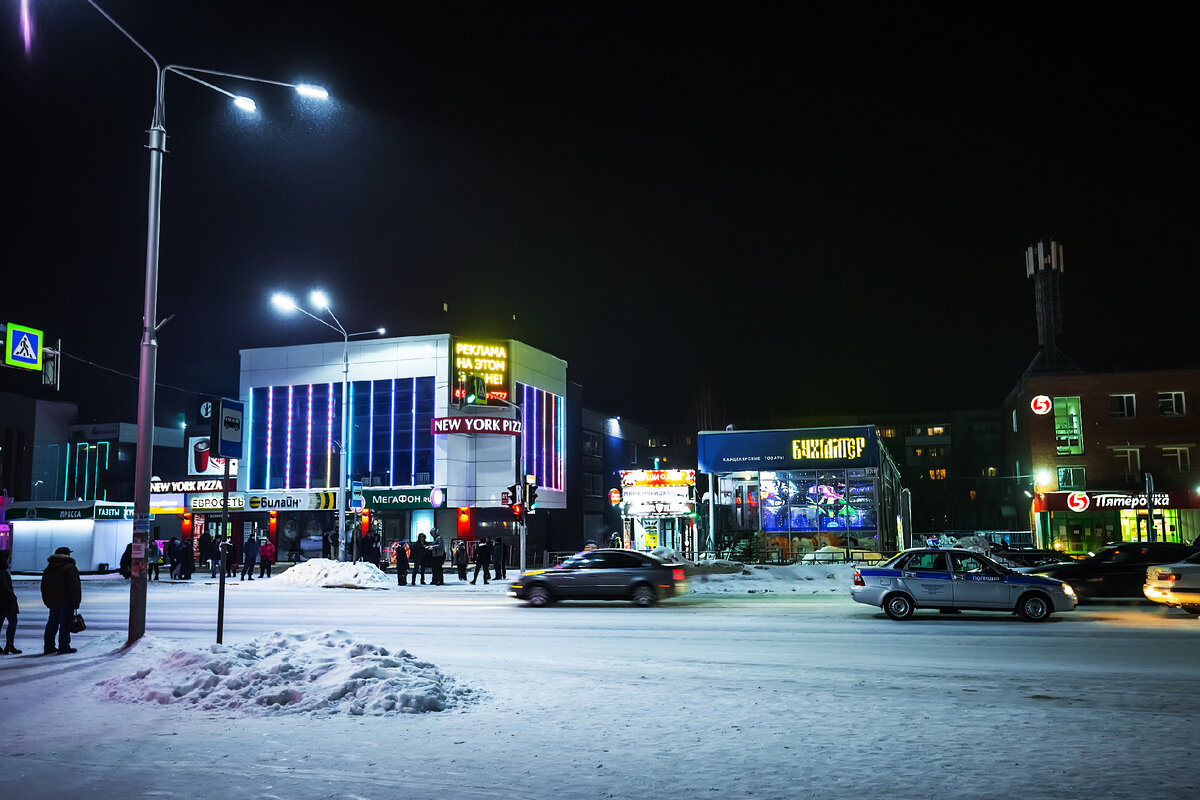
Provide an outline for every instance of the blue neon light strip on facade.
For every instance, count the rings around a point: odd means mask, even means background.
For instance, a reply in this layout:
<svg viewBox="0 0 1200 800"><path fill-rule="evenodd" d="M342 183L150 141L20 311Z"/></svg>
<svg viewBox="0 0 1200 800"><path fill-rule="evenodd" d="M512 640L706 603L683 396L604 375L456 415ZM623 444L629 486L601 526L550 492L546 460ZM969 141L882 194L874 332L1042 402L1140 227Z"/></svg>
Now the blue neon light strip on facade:
<svg viewBox="0 0 1200 800"><path fill-rule="evenodd" d="M326 474L325 487L331 486L333 482L332 469L333 439L333 432L334 416L333 412L334 406L333 400L334 384L329 383L327 387L327 426L326 449Z"/></svg>
<svg viewBox="0 0 1200 800"><path fill-rule="evenodd" d="M266 466L264 487L270 488L271 471L273 422L274 400L274 387L268 387L267 404L267 423L266 458L263 460Z"/></svg>
<svg viewBox="0 0 1200 800"><path fill-rule="evenodd" d="M244 463L239 463L239 470L245 469L246 481L246 486L252 485L250 470L253 463L252 454L252 448L254 424L254 389L249 390L248 402L245 409L247 422L247 433L244 441L245 449L245 454Z"/></svg>
<svg viewBox="0 0 1200 800"><path fill-rule="evenodd" d="M412 420L411 431L411 461L410 468L409 485L414 485L416 481L416 436L417 396L417 380L414 376L412 380L411 393L412 400L411 405L411 416Z"/></svg>

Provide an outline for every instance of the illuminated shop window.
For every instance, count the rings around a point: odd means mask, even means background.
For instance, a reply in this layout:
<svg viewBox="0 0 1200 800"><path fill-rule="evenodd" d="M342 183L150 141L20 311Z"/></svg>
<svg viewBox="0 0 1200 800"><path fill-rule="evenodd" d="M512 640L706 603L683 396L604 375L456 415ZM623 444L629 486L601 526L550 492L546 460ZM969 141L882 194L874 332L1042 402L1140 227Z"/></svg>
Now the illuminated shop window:
<svg viewBox="0 0 1200 800"><path fill-rule="evenodd" d="M1185 415L1184 392L1160 392L1157 394L1158 410L1160 415L1167 416L1181 416Z"/></svg>
<svg viewBox="0 0 1200 800"><path fill-rule="evenodd" d="M1136 398L1134 394L1115 394L1109 395L1110 407L1110 415L1114 418L1131 418L1136 416Z"/></svg>
<svg viewBox="0 0 1200 800"><path fill-rule="evenodd" d="M1164 460L1174 468L1174 470L1180 473L1190 473L1190 447L1181 445L1179 446L1163 446L1161 449Z"/></svg>
<svg viewBox="0 0 1200 800"><path fill-rule="evenodd" d="M1081 406L1079 397L1075 397L1055 397L1053 402L1054 408L1054 419L1057 454L1062 455L1083 455Z"/></svg>
<svg viewBox="0 0 1200 800"><path fill-rule="evenodd" d="M1057 471L1058 475L1058 486L1059 490L1081 490L1085 488L1085 468L1081 466L1068 466L1064 467L1058 467Z"/></svg>

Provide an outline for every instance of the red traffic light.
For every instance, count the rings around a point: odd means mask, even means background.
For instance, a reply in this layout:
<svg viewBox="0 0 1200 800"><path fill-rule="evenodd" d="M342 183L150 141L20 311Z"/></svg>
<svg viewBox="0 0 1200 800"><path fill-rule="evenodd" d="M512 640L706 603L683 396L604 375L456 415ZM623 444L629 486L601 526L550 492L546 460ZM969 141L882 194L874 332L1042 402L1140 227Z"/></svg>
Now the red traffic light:
<svg viewBox="0 0 1200 800"><path fill-rule="evenodd" d="M523 510L523 505L519 503L513 503L511 506L512 513L514 517L521 517Z"/></svg>

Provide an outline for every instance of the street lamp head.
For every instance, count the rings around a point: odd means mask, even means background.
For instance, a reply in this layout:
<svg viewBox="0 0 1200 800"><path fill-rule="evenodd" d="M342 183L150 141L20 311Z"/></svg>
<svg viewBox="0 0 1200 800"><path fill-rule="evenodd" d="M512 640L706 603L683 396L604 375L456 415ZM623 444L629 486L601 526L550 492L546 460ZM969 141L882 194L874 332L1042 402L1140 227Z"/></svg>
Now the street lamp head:
<svg viewBox="0 0 1200 800"><path fill-rule="evenodd" d="M1035 477L1037 485L1048 485L1052 479L1051 473L1045 469L1038 470Z"/></svg>
<svg viewBox="0 0 1200 800"><path fill-rule="evenodd" d="M278 292L272 295L271 300L272 304L280 311L285 313L297 310L297 306L294 300L291 296L281 292Z"/></svg>
<svg viewBox="0 0 1200 800"><path fill-rule="evenodd" d="M377 329L377 333L382 336L386 334L386 329L383 327L381 327Z"/></svg>
<svg viewBox="0 0 1200 800"><path fill-rule="evenodd" d="M321 100L327 100L329 96L327 90L323 87L310 84L300 84L295 87L298 94L306 98Z"/></svg>
<svg viewBox="0 0 1200 800"><path fill-rule="evenodd" d="M309 294L309 299L312 306L319 310L326 310L330 308L330 303L328 295L323 290L314 290Z"/></svg>
<svg viewBox="0 0 1200 800"><path fill-rule="evenodd" d="M254 113L256 110L256 104L252 99L242 96L234 97L234 104L240 109L248 113Z"/></svg>

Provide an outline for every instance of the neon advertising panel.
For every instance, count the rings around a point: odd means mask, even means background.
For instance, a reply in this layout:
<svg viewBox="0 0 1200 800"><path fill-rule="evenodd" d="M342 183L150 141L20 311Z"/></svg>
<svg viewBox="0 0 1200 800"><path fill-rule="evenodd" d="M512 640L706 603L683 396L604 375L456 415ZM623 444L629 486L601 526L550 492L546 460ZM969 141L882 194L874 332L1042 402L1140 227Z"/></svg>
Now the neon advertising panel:
<svg viewBox="0 0 1200 800"><path fill-rule="evenodd" d="M555 490L563 490L565 486L565 444L564 411L565 398L525 384L516 383L516 396L520 409L523 434L520 438L526 474L535 476L538 485Z"/></svg>
<svg viewBox="0 0 1200 800"><path fill-rule="evenodd" d="M509 343L504 340L479 340L467 338L456 338L452 347L450 403L462 403L466 397L465 383L469 375L482 379L486 390L486 397L491 404L500 405L505 403L492 401L510 401Z"/></svg>

